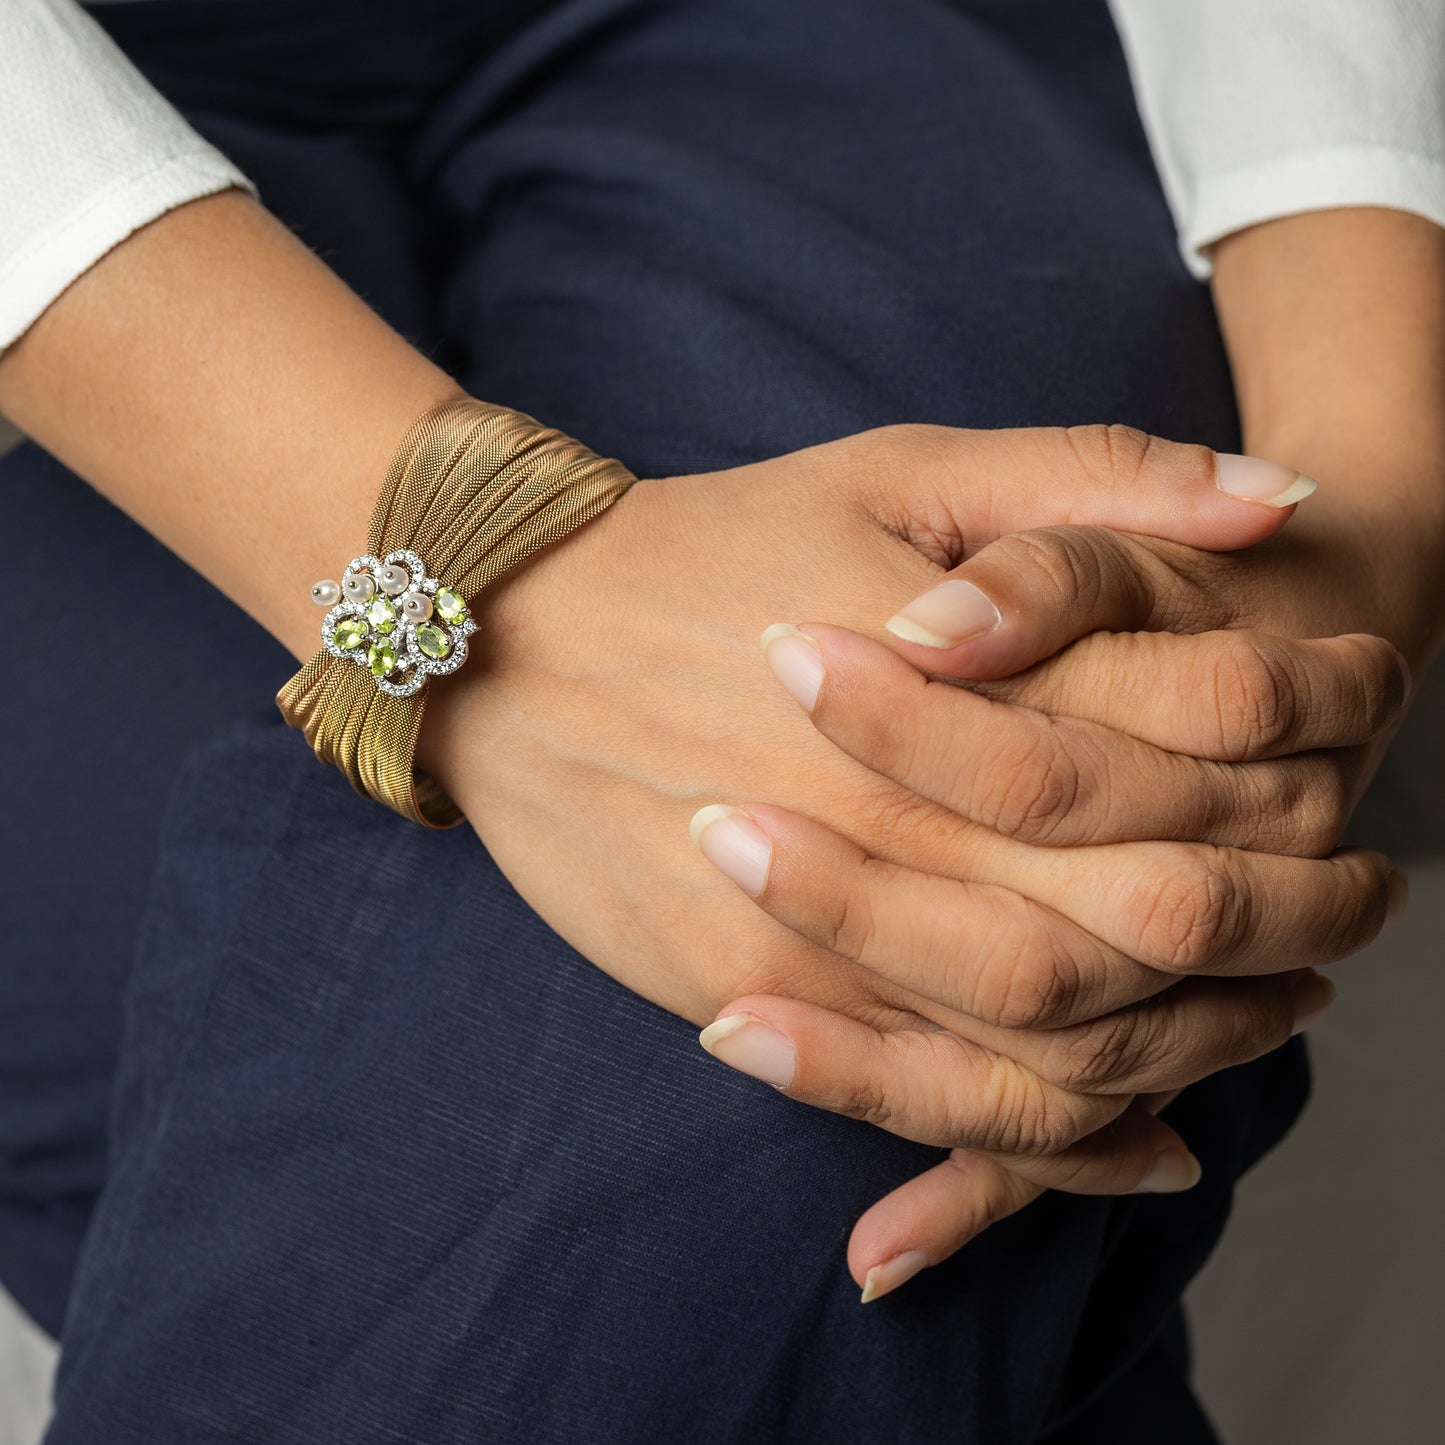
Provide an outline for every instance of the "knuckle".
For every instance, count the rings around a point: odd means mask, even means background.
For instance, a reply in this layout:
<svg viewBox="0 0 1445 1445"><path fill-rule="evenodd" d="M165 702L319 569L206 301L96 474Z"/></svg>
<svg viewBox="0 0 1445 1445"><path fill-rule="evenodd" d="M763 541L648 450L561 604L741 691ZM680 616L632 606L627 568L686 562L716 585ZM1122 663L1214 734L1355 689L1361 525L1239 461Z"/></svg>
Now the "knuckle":
<svg viewBox="0 0 1445 1445"><path fill-rule="evenodd" d="M1357 951L1373 939L1383 925L1388 901L1387 870L1374 868L1365 859L1356 859L1342 872L1340 885L1336 888L1325 947L1328 957L1339 959Z"/></svg>
<svg viewBox="0 0 1445 1445"><path fill-rule="evenodd" d="M1206 1019L1173 1021L1178 1067L1168 1082L1175 1087L1253 1059L1283 1042L1288 1037L1289 1013L1279 1005L1280 991L1274 980L1267 980L1265 988L1244 987L1231 995L1228 1009L1212 1010Z"/></svg>
<svg viewBox="0 0 1445 1445"><path fill-rule="evenodd" d="M1268 853L1297 853L1304 819L1301 809L1303 793L1297 774L1297 760L1259 762L1240 767L1220 764L1228 770L1210 818L1212 838L1230 845Z"/></svg>
<svg viewBox="0 0 1445 1445"><path fill-rule="evenodd" d="M1076 1142L1080 1135L1078 1126L1044 1080L1023 1070L1011 1071L997 1095L979 1147L1004 1154L1049 1155L1060 1152Z"/></svg>
<svg viewBox="0 0 1445 1445"><path fill-rule="evenodd" d="M1047 1076L1062 1087L1085 1092L1109 1086L1128 1076L1135 1068L1145 1042L1140 1036L1146 1032L1149 1013L1129 1008L1058 1037L1045 1060Z"/></svg>
<svg viewBox="0 0 1445 1445"><path fill-rule="evenodd" d="M1022 575L1032 574L1046 594L1047 603L1093 618L1153 615L1158 602L1159 567L1146 551L1117 532L1104 528L1077 524L1041 528L1003 540L1013 550L1008 559Z"/></svg>
<svg viewBox="0 0 1445 1445"><path fill-rule="evenodd" d="M1288 661L1288 653L1268 639L1245 633L1232 633L1224 640L1215 663L1212 686L1204 691L1215 703L1219 753L1230 761L1243 761L1265 755L1284 744L1293 730L1298 704L1298 682Z"/></svg>
<svg viewBox="0 0 1445 1445"><path fill-rule="evenodd" d="M986 970L978 994L978 1015L1001 1027L1019 1030L1045 1028L1071 1013L1080 989L1079 969L1072 957L1056 946L1049 946L1020 966L1013 956L1000 961L1003 966Z"/></svg>
<svg viewBox="0 0 1445 1445"><path fill-rule="evenodd" d="M1140 901L1136 925L1141 955L1146 962L1171 973L1207 972L1239 947L1247 933L1249 921L1244 903L1247 896L1230 855L1222 850L1203 853L1187 847L1175 853L1172 865L1155 875L1157 882Z"/></svg>
<svg viewBox="0 0 1445 1445"><path fill-rule="evenodd" d="M1069 427L1064 430L1065 441L1087 477L1128 485L1136 481L1145 463L1153 440L1147 433L1128 425L1099 423Z"/></svg>
<svg viewBox="0 0 1445 1445"><path fill-rule="evenodd" d="M1089 541L1089 534L1081 529L1045 528L1019 536L1019 541L1027 557L1044 577L1054 585L1061 601L1076 600L1091 604L1096 601L1102 589L1102 576Z"/></svg>
<svg viewBox="0 0 1445 1445"><path fill-rule="evenodd" d="M1152 547L1166 561L1169 579L1161 594L1162 614L1168 618L1167 630L1194 635L1201 635L1237 627L1241 624L1241 594L1238 585L1238 559L1235 554L1206 552L1180 544L1157 542Z"/></svg>
<svg viewBox="0 0 1445 1445"><path fill-rule="evenodd" d="M1352 789L1338 766L1328 761L1321 761L1295 773L1287 817L1290 835L1286 843L1287 850L1303 857L1324 858L1338 847L1348 825L1352 810Z"/></svg>
<svg viewBox="0 0 1445 1445"><path fill-rule="evenodd" d="M979 820L1001 834L1038 845L1073 841L1088 801L1079 772L1054 735L1052 725L1046 721L1042 730L1035 731L1008 756L996 759L997 765L980 769L981 776L991 780L992 785L979 803Z"/></svg>
<svg viewBox="0 0 1445 1445"><path fill-rule="evenodd" d="M1341 705L1353 727L1351 741L1366 742L1389 730L1398 722L1404 711L1410 689L1409 668L1403 654L1386 639L1368 634L1356 634L1347 639L1352 646L1353 667L1346 684L1346 697Z"/></svg>

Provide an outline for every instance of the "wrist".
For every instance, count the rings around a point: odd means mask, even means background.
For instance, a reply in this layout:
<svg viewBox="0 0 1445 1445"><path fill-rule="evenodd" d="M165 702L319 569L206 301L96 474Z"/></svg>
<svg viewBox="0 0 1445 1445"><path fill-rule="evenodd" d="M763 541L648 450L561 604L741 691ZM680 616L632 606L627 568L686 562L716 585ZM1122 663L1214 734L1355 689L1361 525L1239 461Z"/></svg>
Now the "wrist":
<svg viewBox="0 0 1445 1445"><path fill-rule="evenodd" d="M412 820L436 828L460 822L461 811L433 773L416 774L417 749L434 679L448 679L468 661L472 602L500 577L607 509L636 480L625 468L521 413L462 395L417 416L398 446L374 505L366 546L340 580L313 589L313 598L329 606L322 629L323 648L281 689L276 699L287 722L303 731L320 759L338 765L356 788Z"/></svg>
<svg viewBox="0 0 1445 1445"><path fill-rule="evenodd" d="M1299 572L1294 580L1309 579L1318 610L1392 637L1416 666L1430 657L1439 639L1438 577L1445 562L1445 417L1439 405L1445 367L1445 230L1419 217L1382 209L1346 208L1284 218L1237 233L1217 247L1214 295L1232 364L1248 452L1298 468L1319 481L1320 490L1291 522L1280 543L1298 556L1323 562L1323 570ZM1322 605L1319 586L1344 594L1343 605Z"/></svg>
<svg viewBox="0 0 1445 1445"><path fill-rule="evenodd" d="M1416 434L1382 445L1375 438L1387 433L1336 435L1324 421L1295 418L1248 430L1244 443L1249 454L1281 462L1318 480L1320 488L1290 523L1280 542L1307 563L1311 579L1350 601L1335 620L1340 630L1371 631L1391 638L1417 670L1428 664L1445 639L1445 609L1441 605L1439 580L1445 569L1445 434L1435 446Z"/></svg>

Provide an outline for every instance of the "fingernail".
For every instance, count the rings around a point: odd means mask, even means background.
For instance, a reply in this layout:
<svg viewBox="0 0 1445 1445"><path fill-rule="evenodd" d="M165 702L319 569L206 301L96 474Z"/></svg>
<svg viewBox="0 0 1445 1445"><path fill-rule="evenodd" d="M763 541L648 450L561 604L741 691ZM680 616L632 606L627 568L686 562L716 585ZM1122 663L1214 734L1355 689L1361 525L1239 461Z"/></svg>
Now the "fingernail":
<svg viewBox="0 0 1445 1445"><path fill-rule="evenodd" d="M737 809L727 805L713 804L700 809L691 819L690 832L693 842L712 864L752 897L758 897L766 884L772 853L771 840L760 828Z"/></svg>
<svg viewBox="0 0 1445 1445"><path fill-rule="evenodd" d="M1281 465L1253 457L1231 454L1217 454L1217 488L1230 495L1280 508L1295 504L1310 496L1319 484L1313 479Z"/></svg>
<svg viewBox="0 0 1445 1445"><path fill-rule="evenodd" d="M919 1251L909 1251L900 1254L870 1269L866 1275L860 1303L866 1304L898 1288L930 1264L928 1256Z"/></svg>
<svg viewBox="0 0 1445 1445"><path fill-rule="evenodd" d="M1393 868L1387 880L1387 904L1383 928L1388 928L1396 922L1407 906L1409 895L1409 884L1407 875L1398 868Z"/></svg>
<svg viewBox="0 0 1445 1445"><path fill-rule="evenodd" d="M961 642L987 633L998 627L1002 619L998 608L977 586L961 579L950 579L919 595L885 623L886 630L903 640L934 648L950 648Z"/></svg>
<svg viewBox="0 0 1445 1445"><path fill-rule="evenodd" d="M1173 1193L1185 1191L1197 1184L1202 1175L1202 1167L1192 1153L1178 1148L1169 1148L1159 1154L1148 1172L1138 1186L1136 1192L1143 1193Z"/></svg>
<svg viewBox="0 0 1445 1445"><path fill-rule="evenodd" d="M719 1019L701 1031L698 1041L711 1055L730 1067L779 1088L785 1088L792 1082L796 1065L795 1051L789 1040L754 1015L740 1013Z"/></svg>
<svg viewBox="0 0 1445 1445"><path fill-rule="evenodd" d="M785 688L805 710L811 713L825 675L825 667L818 647L792 624L777 623L770 626L761 634L760 643L767 664Z"/></svg>
<svg viewBox="0 0 1445 1445"><path fill-rule="evenodd" d="M1291 1031L1291 1037L1304 1032L1329 1010L1337 995L1337 989L1331 981L1314 972L1306 972L1297 978L1295 985L1295 1015Z"/></svg>

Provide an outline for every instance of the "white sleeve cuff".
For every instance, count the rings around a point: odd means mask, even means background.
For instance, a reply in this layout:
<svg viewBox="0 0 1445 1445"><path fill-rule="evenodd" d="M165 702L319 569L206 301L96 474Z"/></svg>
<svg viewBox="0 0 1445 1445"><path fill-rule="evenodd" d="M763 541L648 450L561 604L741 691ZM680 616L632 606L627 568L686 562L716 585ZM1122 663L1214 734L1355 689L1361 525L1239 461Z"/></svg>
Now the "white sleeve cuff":
<svg viewBox="0 0 1445 1445"><path fill-rule="evenodd" d="M113 247L144 225L185 202L238 186L255 194L255 187L223 154L197 138L197 144L184 151L164 156L139 171L119 177L102 189L87 195L80 204L26 240L23 246L0 264L0 351L12 344L68 286Z"/></svg>
<svg viewBox="0 0 1445 1445"><path fill-rule="evenodd" d="M1445 163L1430 157L1388 147L1338 146L1286 155L1255 165L1202 176L1188 215L1181 216L1180 247L1186 263L1196 277L1207 279L1213 270L1208 247L1234 232L1272 219L1319 210L1347 207L1378 207L1415 213L1445 227Z"/></svg>

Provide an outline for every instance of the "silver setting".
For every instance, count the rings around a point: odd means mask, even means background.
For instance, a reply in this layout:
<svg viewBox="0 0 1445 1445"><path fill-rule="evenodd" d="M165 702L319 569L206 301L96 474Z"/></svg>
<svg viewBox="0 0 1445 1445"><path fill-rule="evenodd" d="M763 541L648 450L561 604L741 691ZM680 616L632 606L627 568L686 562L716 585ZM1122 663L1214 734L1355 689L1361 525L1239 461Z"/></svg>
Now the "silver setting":
<svg viewBox="0 0 1445 1445"><path fill-rule="evenodd" d="M382 566L400 563L411 573L411 583L403 592L389 597L397 616L391 632L379 633L368 621L366 637L355 649L342 648L335 640L336 626L346 617L357 617L366 622L366 615L376 596L385 596L378 585L372 597L360 602L344 598L328 610L320 627L323 647L336 658L352 662L367 671L382 692L399 698L416 694L431 676L453 673L467 660L467 638L477 629L469 614L456 624L448 624L435 612L428 618L414 622L406 617L401 605L407 596L419 592L430 598L442 583L429 575L422 559L409 549L399 549L380 559L367 554L354 559L345 570L344 576L367 573L374 579ZM416 641L415 631L418 626L434 626L448 635L452 650L441 660L427 656ZM366 657L370 647L384 640L390 643L397 656L396 666L390 674L380 677L371 674Z"/></svg>

